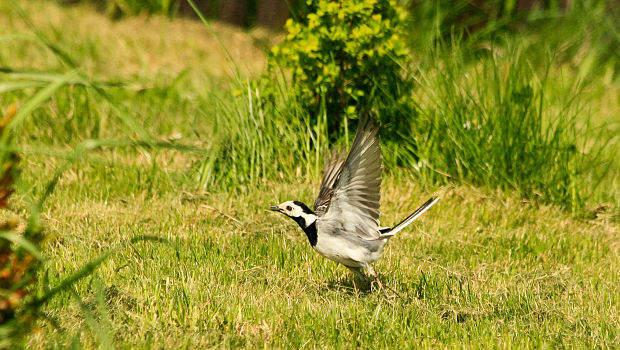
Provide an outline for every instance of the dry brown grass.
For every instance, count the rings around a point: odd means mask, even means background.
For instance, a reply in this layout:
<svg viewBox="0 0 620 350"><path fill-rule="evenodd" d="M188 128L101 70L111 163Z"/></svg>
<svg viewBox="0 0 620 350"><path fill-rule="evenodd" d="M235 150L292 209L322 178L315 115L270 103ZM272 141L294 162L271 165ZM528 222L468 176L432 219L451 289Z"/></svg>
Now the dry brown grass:
<svg viewBox="0 0 620 350"><path fill-rule="evenodd" d="M45 33L56 32L55 37L49 39L85 59L79 62L81 67L94 76L116 77L147 76L162 74L177 75L189 67L199 79L225 78L231 75L231 64L225 52L216 39L215 34L224 42L234 62L244 74L255 74L263 68L265 59L261 42L267 45L278 37L259 29L245 33L234 27L218 22L211 23L214 33L210 32L201 22L188 19L171 20L159 15L133 17L116 21L83 5L63 7L52 1L28 1L20 3L36 28ZM52 54L36 44L24 45L22 41L6 40L4 50L21 50L24 57L29 57L30 61L10 62L13 68L50 68L51 61L58 63ZM0 5L0 34L30 33L30 30L8 3ZM197 62L201 65L188 67L188 62ZM90 55L78 55L87 51Z"/></svg>

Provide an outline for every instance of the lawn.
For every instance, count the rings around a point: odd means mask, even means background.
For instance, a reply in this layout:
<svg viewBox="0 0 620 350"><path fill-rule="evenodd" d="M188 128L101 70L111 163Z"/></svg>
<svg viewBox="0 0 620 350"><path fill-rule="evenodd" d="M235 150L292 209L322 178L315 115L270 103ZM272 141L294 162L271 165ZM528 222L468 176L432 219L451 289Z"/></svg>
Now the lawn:
<svg viewBox="0 0 620 350"><path fill-rule="evenodd" d="M286 134L303 127L295 122L272 125L273 140L248 143L247 149L281 149L272 154L238 154L224 147L231 137L254 140L250 132L235 130L232 115L244 115L238 91L247 77L258 77L266 64L264 51L282 35L260 30L244 31L214 22L211 30L196 20L138 16L114 21L84 5L64 7L45 0L21 3L28 21L8 2L0 2L0 67L12 69L0 73L0 111L15 103L24 109L45 84L62 76L77 82L61 86L25 119L16 140L22 172L13 201L0 215L26 223L34 203L59 176L40 214L47 237L41 247L45 257L32 293L40 296L92 260L109 251L111 255L89 275L48 301L40 319L24 341L27 348L258 348L388 348L617 348L620 344L620 234L619 229L620 175L617 143L620 85L613 73L597 75L581 92L578 116L588 115L594 131L578 138L591 146L601 139L617 140L601 153L610 170L577 210L531 198L513 190L466 180L449 185L417 176L413 169L395 168L385 170L382 191L382 225L396 224L434 193L442 193L441 201L416 222L390 241L381 260L374 265L382 281L399 293L393 300L371 290L343 267L316 255L295 223L265 209L286 200L300 200L310 205L318 191L321 154L305 142L303 136ZM570 84L580 78L561 65L549 73L559 93L571 93ZM421 108L430 105L433 95L420 90L440 78L418 58L419 66L427 70L416 90ZM268 169L258 174L245 171L238 159L245 158ZM62 50L77 65L77 71L46 45L45 40ZM17 80L34 84L17 89L5 88ZM220 161L235 167L226 173L216 167ZM150 144L140 144L141 132L149 136ZM150 237L145 241L131 242L135 237ZM214 34L226 45L226 54Z"/></svg>

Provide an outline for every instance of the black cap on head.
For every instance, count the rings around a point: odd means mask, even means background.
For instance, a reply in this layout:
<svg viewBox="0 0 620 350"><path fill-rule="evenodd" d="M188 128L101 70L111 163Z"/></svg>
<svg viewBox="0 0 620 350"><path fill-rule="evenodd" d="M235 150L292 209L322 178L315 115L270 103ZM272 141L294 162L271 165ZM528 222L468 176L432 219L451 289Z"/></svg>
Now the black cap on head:
<svg viewBox="0 0 620 350"><path fill-rule="evenodd" d="M298 201L294 201L292 202L302 208L302 211L307 214L314 214L314 212L308 207L303 203Z"/></svg>

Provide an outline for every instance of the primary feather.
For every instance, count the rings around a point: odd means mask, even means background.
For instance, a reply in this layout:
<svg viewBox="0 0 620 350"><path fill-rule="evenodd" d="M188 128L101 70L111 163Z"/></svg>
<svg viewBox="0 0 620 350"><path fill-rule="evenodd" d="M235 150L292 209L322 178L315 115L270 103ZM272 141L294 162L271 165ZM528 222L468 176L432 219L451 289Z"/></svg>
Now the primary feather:
<svg viewBox="0 0 620 350"><path fill-rule="evenodd" d="M315 206L316 213L324 224L332 227L339 226L344 231L350 234L354 234L364 239L379 239L380 189L382 178L382 159L378 133L379 126L371 118L364 118L360 123L350 151L345 161L339 166L339 157L332 161L326 169L320 191Z"/></svg>
<svg viewBox="0 0 620 350"><path fill-rule="evenodd" d="M339 150L334 150L325 165L323 172L323 176L319 192L314 204L314 210L317 216L321 216L326 213L330 203L334 188L334 184L342 169L342 167L346 158L346 149L343 148Z"/></svg>

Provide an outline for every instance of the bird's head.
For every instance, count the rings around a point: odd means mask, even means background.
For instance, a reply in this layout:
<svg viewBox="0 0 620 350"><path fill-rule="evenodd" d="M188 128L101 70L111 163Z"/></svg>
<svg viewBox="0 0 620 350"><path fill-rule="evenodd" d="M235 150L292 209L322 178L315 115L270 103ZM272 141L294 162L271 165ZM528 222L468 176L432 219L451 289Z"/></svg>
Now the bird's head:
<svg viewBox="0 0 620 350"><path fill-rule="evenodd" d="M316 216L304 203L297 201L288 201L276 206L270 206L269 209L273 211L279 212L286 215L290 217L299 223L303 228L311 224L316 220Z"/></svg>
<svg viewBox="0 0 620 350"><path fill-rule="evenodd" d="M296 217L301 217L304 213L304 206L307 210L307 207L303 203L295 201L288 201L276 206L270 206L269 208L270 210L279 212L293 218Z"/></svg>

